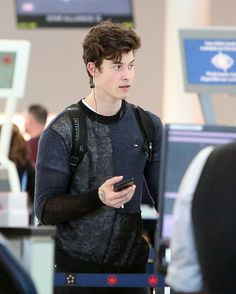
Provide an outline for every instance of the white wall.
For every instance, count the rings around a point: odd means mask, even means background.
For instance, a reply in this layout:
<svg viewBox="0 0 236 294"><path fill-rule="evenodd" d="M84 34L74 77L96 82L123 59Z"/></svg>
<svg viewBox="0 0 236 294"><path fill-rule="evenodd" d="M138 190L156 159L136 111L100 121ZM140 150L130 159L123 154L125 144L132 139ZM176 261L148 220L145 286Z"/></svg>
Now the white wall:
<svg viewBox="0 0 236 294"><path fill-rule="evenodd" d="M236 0L227 0L223 1L219 0L211 0L212 4L211 17L211 24L218 26L236 26ZM213 95L213 99L218 124L232 124L236 125L236 95L222 94L224 95Z"/></svg>
<svg viewBox="0 0 236 294"><path fill-rule="evenodd" d="M82 40L89 29L51 29L21 30L16 28L16 21L14 0L0 0L0 39L28 39L32 44L32 48L28 78L25 97L18 105L17 111L22 112L31 103L39 102L47 106L50 112L58 112L65 108L65 106L76 101L88 93L88 80L82 59ZM165 0L133 0L133 3L137 33L142 37L142 46L137 55L135 88L133 88L130 99L133 102L151 110L158 115L162 116L163 94L163 46L165 33L164 22L165 13L164 8ZM236 0L211 0L211 10L210 21L211 25L225 25L236 26ZM217 95L214 100L218 123L225 124L236 123L236 98L233 96L223 95ZM0 100L0 112L4 111L4 103Z"/></svg>
<svg viewBox="0 0 236 294"><path fill-rule="evenodd" d="M32 44L29 72L26 90L25 97L19 104L17 109L20 113L31 103L39 102L47 106L50 112L59 112L68 105L78 100L88 94L88 78L82 58L82 41L89 29L49 29L21 30L16 28L15 8L14 1L6 0L0 0L0 38L23 39L29 40ZM163 1L154 0L142 1L134 1L134 6L136 29L137 33L141 36L143 45L137 54L136 78L135 85L130 100L147 108L151 109L159 115L161 115L162 107L162 56L161 56L163 40ZM3 111L3 103L0 103L0 112Z"/></svg>

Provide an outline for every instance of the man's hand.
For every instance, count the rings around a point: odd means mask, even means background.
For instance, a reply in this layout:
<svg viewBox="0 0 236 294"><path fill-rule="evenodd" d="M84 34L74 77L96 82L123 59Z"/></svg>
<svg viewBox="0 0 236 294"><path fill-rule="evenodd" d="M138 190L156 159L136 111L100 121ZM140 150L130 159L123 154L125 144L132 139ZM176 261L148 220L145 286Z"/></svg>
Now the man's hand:
<svg viewBox="0 0 236 294"><path fill-rule="evenodd" d="M98 190L98 194L100 199L104 204L115 208L119 208L123 206L126 203L130 201L135 191L137 185L133 185L121 191L115 192L113 188L114 184L118 183L119 182L123 179L123 176L116 176L106 181L100 186Z"/></svg>

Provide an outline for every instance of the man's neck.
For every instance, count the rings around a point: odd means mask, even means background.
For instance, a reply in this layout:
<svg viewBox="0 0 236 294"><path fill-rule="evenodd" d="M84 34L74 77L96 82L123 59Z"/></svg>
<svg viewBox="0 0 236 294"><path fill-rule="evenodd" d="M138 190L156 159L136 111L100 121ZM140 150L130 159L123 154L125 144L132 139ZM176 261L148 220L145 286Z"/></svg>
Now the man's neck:
<svg viewBox="0 0 236 294"><path fill-rule="evenodd" d="M31 132L30 137L31 139L40 137L41 134L44 128L43 127L39 127L41 128L38 128Z"/></svg>
<svg viewBox="0 0 236 294"><path fill-rule="evenodd" d="M120 99L104 98L99 98L96 94L94 95L92 91L85 99L85 102L96 112L101 115L107 116L111 116L116 114L120 109L122 104L122 100Z"/></svg>

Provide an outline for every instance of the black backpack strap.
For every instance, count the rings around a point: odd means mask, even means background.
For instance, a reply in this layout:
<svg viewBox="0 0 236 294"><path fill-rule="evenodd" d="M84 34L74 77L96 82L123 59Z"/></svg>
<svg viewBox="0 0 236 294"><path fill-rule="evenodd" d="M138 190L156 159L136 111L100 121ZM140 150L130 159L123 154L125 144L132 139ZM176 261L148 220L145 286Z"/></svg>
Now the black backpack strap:
<svg viewBox="0 0 236 294"><path fill-rule="evenodd" d="M152 148L154 137L154 132L153 123L150 116L148 114L145 110L138 106L131 104L131 106L135 114L140 130L144 139L144 150L147 155L147 160L151 162L152 158L152 152L153 152Z"/></svg>
<svg viewBox="0 0 236 294"><path fill-rule="evenodd" d="M71 121L72 125L72 142L71 155L70 162L71 170L74 174L78 165L83 158L86 152L87 131L86 118L84 112L79 108L81 107L77 104L72 104L72 105L66 108L66 110Z"/></svg>

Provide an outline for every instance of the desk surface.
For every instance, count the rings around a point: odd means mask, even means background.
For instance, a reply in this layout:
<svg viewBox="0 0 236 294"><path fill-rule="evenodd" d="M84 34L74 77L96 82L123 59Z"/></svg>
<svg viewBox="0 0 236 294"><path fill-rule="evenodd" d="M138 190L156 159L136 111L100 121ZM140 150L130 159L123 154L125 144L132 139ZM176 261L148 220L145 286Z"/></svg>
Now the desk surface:
<svg viewBox="0 0 236 294"><path fill-rule="evenodd" d="M54 226L39 226L37 227L31 226L27 227L0 227L0 232L8 238L15 237L24 237L43 236L48 236L55 237L56 233L56 227Z"/></svg>

